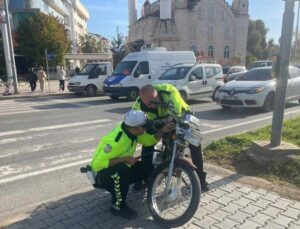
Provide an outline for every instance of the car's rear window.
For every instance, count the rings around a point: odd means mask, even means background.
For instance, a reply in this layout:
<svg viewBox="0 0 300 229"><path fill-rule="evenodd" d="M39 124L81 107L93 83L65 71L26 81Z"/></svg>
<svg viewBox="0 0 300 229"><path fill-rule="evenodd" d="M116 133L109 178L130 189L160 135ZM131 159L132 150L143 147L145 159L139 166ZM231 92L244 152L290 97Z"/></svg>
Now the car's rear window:
<svg viewBox="0 0 300 229"><path fill-rule="evenodd" d="M237 79L235 80L240 81L264 81L271 80L272 78L271 69L254 69L247 72Z"/></svg>

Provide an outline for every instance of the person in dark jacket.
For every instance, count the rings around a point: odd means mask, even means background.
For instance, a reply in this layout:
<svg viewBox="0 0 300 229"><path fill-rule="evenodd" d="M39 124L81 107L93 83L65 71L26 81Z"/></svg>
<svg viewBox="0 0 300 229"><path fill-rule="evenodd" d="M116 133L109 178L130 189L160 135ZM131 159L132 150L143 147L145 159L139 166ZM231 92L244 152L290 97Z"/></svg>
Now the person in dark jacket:
<svg viewBox="0 0 300 229"><path fill-rule="evenodd" d="M28 73L27 80L29 82L30 86L32 92L34 92L36 88L36 83L38 79L36 73L34 72L34 68L30 68Z"/></svg>

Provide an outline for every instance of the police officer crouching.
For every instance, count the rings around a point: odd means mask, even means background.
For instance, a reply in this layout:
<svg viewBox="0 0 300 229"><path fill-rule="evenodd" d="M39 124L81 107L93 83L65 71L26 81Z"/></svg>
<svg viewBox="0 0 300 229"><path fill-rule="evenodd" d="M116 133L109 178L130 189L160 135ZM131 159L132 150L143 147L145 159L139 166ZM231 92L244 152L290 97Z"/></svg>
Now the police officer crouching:
<svg viewBox="0 0 300 229"><path fill-rule="evenodd" d="M147 178L151 174L146 174L148 170L145 167L144 163L138 160L138 157L133 157L139 138L145 131L148 126L152 126L145 113L141 111L134 111L132 110L127 113L123 122L101 139L95 152L90 166L92 171L96 174L95 179L95 187L106 189L112 196L112 205L110 210L112 214L127 218L132 218L136 217L136 213L126 205L126 201L129 185Z"/></svg>

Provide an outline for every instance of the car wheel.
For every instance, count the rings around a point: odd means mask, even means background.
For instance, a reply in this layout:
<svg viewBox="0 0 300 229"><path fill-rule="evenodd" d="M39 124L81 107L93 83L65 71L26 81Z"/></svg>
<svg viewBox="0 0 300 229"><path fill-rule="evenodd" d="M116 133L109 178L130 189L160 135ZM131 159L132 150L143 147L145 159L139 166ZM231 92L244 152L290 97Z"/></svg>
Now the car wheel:
<svg viewBox="0 0 300 229"><path fill-rule="evenodd" d="M186 101L187 101L187 95L185 91L180 91L180 94L183 100Z"/></svg>
<svg viewBox="0 0 300 229"><path fill-rule="evenodd" d="M120 98L118 96L109 96L112 100L116 101Z"/></svg>
<svg viewBox="0 0 300 229"><path fill-rule="evenodd" d="M267 112L269 112L273 110L274 106L274 93L272 92L268 94L265 100L264 104L262 108L262 111Z"/></svg>
<svg viewBox="0 0 300 229"><path fill-rule="evenodd" d="M212 97L211 97L213 101L215 101L215 97L216 93L220 87L216 87L218 88L215 88L214 93L213 91Z"/></svg>
<svg viewBox="0 0 300 229"><path fill-rule="evenodd" d="M222 105L220 106L225 110L230 110L232 108L230 106Z"/></svg>
<svg viewBox="0 0 300 229"><path fill-rule="evenodd" d="M130 88L128 95L127 94L127 99L131 101L135 101L139 94L138 95L139 92L137 88L132 88L131 90Z"/></svg>
<svg viewBox="0 0 300 229"><path fill-rule="evenodd" d="M89 85L86 90L87 94L87 95L91 97L96 95L97 89L94 85Z"/></svg>

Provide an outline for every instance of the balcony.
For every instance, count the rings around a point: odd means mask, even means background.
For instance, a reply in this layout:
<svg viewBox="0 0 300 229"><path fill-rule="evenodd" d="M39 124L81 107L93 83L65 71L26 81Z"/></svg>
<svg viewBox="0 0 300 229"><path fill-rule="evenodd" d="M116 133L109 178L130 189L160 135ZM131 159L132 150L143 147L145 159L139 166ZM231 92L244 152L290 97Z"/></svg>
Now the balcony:
<svg viewBox="0 0 300 229"><path fill-rule="evenodd" d="M69 11L67 7L65 6L61 0L45 0L45 3L46 1L49 5L50 6L54 9L61 14L65 16L68 15L69 15Z"/></svg>
<svg viewBox="0 0 300 229"><path fill-rule="evenodd" d="M87 21L89 18L89 13L85 7L84 7L80 1L81 0L75 0L75 6L77 11L82 15L83 15L83 16Z"/></svg>

